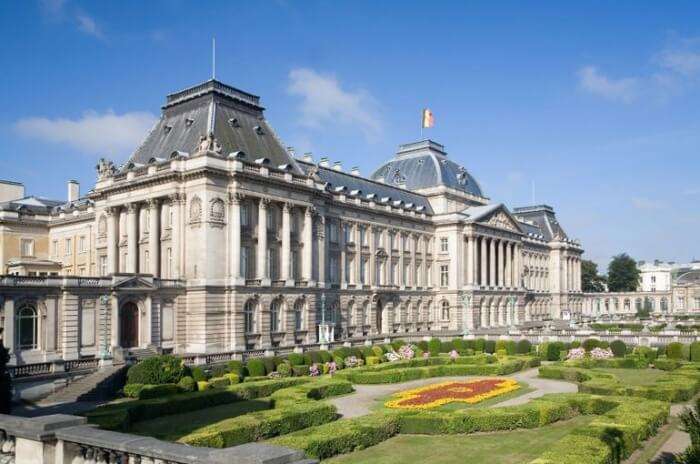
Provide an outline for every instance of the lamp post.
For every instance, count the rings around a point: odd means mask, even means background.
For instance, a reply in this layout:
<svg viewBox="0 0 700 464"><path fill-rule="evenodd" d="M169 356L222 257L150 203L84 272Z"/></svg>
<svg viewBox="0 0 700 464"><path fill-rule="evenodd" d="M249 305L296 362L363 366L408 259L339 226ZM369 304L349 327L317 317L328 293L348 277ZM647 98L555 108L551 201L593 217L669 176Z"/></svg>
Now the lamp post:
<svg viewBox="0 0 700 464"><path fill-rule="evenodd" d="M463 329L462 334L465 339L469 335L469 331L467 321L468 315L467 313L470 307L470 304L472 299L472 295L470 294L463 293L461 299L462 299L463 313Z"/></svg>
<svg viewBox="0 0 700 464"><path fill-rule="evenodd" d="M102 348L100 352L100 360L107 360L110 356L108 347L107 334L107 325L109 320L110 304L110 295L103 295L100 297L100 301L104 308L103 331L103 339Z"/></svg>
<svg viewBox="0 0 700 464"><path fill-rule="evenodd" d="M319 342L322 344L327 344L326 335L325 308L326 298L325 292L321 292L321 322L319 328Z"/></svg>

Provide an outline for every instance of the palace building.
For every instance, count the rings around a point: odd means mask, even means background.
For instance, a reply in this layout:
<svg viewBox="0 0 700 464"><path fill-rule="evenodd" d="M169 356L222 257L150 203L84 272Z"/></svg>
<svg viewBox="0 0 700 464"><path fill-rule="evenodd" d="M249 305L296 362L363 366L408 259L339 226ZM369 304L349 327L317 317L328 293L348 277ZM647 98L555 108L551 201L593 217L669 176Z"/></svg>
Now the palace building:
<svg viewBox="0 0 700 464"><path fill-rule="evenodd" d="M428 334L526 326L534 321L578 318L583 306L580 272L581 245L566 234L550 206L540 205L512 209L490 200L476 179L440 144L427 139L399 146L398 152L367 177L322 158L298 157L282 143L266 119L259 97L213 80L169 95L157 123L124 165L105 160L98 162L96 186L81 197L77 183L69 183L69 200L57 202L25 195L22 186L8 182L0 184L0 291L4 344L10 348L14 363L35 363L164 351L184 354L273 349L387 334Z"/></svg>

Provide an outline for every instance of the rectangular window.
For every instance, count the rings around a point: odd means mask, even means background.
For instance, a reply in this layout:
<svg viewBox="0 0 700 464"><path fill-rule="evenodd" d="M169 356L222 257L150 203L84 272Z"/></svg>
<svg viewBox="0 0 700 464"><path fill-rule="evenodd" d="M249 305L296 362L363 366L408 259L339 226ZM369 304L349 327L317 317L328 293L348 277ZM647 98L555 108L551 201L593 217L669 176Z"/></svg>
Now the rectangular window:
<svg viewBox="0 0 700 464"><path fill-rule="evenodd" d="M360 242L362 246L367 246L367 232L366 227L360 227Z"/></svg>
<svg viewBox="0 0 700 464"><path fill-rule="evenodd" d="M441 287L445 287L449 286L449 265L441 265L440 268L440 283Z"/></svg>
<svg viewBox="0 0 700 464"><path fill-rule="evenodd" d="M102 255L99 259L100 273L101 276L105 276L108 274L107 265L107 257L106 255Z"/></svg>
<svg viewBox="0 0 700 464"><path fill-rule="evenodd" d="M249 209L247 205L241 205L240 210L240 216L241 226L242 226L246 227L250 225L249 216Z"/></svg>
<svg viewBox="0 0 700 464"><path fill-rule="evenodd" d="M363 285L366 284L366 273L367 261L366 257L361 259L360 274L360 281Z"/></svg>
<svg viewBox="0 0 700 464"><path fill-rule="evenodd" d="M338 273L338 260L336 256L330 256L329 260L330 282L335 283L339 282Z"/></svg>
<svg viewBox="0 0 700 464"><path fill-rule="evenodd" d="M447 237L441 237L440 242L440 251L444 253L448 252L449 250L449 241Z"/></svg>
<svg viewBox="0 0 700 464"><path fill-rule="evenodd" d="M329 238L331 243L337 243L338 241L338 227L336 223L332 221L329 225Z"/></svg>
<svg viewBox="0 0 700 464"><path fill-rule="evenodd" d="M66 240L65 238L65 254L67 255L71 255L72 253L72 240L71 238L67 238Z"/></svg>
<svg viewBox="0 0 700 464"><path fill-rule="evenodd" d="M52 246L53 250L51 251L53 251L52 255L55 257L58 257L59 255L59 241L57 240L53 240Z"/></svg>
<svg viewBox="0 0 700 464"><path fill-rule="evenodd" d="M345 224L343 227L344 241L346 243L352 243L353 241L351 237L351 229L349 225Z"/></svg>
<svg viewBox="0 0 700 464"><path fill-rule="evenodd" d="M245 247L241 247L240 262L240 275L245 278L248 278L248 274L249 264L250 257L249 248L244 246Z"/></svg>
<svg viewBox="0 0 700 464"><path fill-rule="evenodd" d="M85 236L81 236L80 235L78 245L79 243L79 248L78 248L80 253L83 253L87 251L86 241L86 237Z"/></svg>
<svg viewBox="0 0 700 464"><path fill-rule="evenodd" d="M32 239L21 239L21 256L26 257L30 257L34 256L34 240Z"/></svg>

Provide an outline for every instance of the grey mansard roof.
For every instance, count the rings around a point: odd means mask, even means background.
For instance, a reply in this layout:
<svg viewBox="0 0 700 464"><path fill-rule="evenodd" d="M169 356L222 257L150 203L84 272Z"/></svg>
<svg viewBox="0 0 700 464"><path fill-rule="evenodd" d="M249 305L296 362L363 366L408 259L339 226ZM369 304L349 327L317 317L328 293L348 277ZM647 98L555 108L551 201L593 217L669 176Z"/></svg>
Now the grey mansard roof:
<svg viewBox="0 0 700 464"><path fill-rule="evenodd" d="M223 155L239 151L245 152L247 159L268 158L273 166L290 164L293 172L300 173L298 165L288 153L263 116L264 109L260 104L259 97L234 88L215 80L210 80L201 84L167 96L161 117L147 136L145 140L132 155L127 163L146 164L152 158L168 159L172 153L177 151L191 154L195 152L200 143L201 137L212 133L221 146Z"/></svg>
<svg viewBox="0 0 700 464"><path fill-rule="evenodd" d="M437 143L430 140L424 140L418 142L401 145L394 158L388 161L378 168L370 177L375 180L382 179L388 184L404 184L408 190L417 190L443 186L458 190L480 197L485 197L476 179L463 167L448 159L443 145Z"/></svg>
<svg viewBox="0 0 700 464"><path fill-rule="evenodd" d="M550 241L554 239L561 240L569 239L567 235L556 219L554 211L552 207L547 205L538 205L532 206L514 208L513 212L515 216L523 222L531 222L539 229L539 233L543 235L545 240Z"/></svg>
<svg viewBox="0 0 700 464"><path fill-rule="evenodd" d="M411 209L431 215L433 211L427 198L423 196L401 188L367 179L356 175L351 174L299 160L298 164L307 175L314 174L318 176L319 180L328 184L328 189L334 191L339 188L345 187L344 192L350 196L359 195L366 200L370 194L374 194L376 203L381 204L383 199L389 199L392 203L398 201L402 202L401 206L405 208L411 207Z"/></svg>
<svg viewBox="0 0 700 464"><path fill-rule="evenodd" d="M58 201L50 200L34 196L29 196L19 199L0 203L0 210L5 211L17 211L28 212L34 214L49 214L55 208L65 203L64 201Z"/></svg>

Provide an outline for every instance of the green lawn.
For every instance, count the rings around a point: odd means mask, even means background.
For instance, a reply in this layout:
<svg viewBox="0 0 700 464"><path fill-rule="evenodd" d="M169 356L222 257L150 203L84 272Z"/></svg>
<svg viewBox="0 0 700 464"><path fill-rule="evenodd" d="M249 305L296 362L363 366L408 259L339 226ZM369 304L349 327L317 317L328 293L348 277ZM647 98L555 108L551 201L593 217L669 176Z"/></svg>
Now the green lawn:
<svg viewBox="0 0 700 464"><path fill-rule="evenodd" d="M201 428L220 421L256 411L270 409L270 404L266 399L241 401L181 414L163 416L155 419L138 422L132 425L130 432L136 434L149 436L168 441L174 441Z"/></svg>
<svg viewBox="0 0 700 464"><path fill-rule="evenodd" d="M579 416L574 419L535 429L483 434L461 435L399 435L375 446L331 459L323 462L329 464L404 464L408 462L439 464L461 464L465 462L477 462L507 464L522 464L536 458L549 447L568 434L576 427L588 424L593 418L589 416Z"/></svg>
<svg viewBox="0 0 700 464"><path fill-rule="evenodd" d="M617 377L624 385L635 386L646 386L654 384L659 378L669 374L665 371L654 369L635 369L613 368L595 368L594 371L609 373Z"/></svg>

